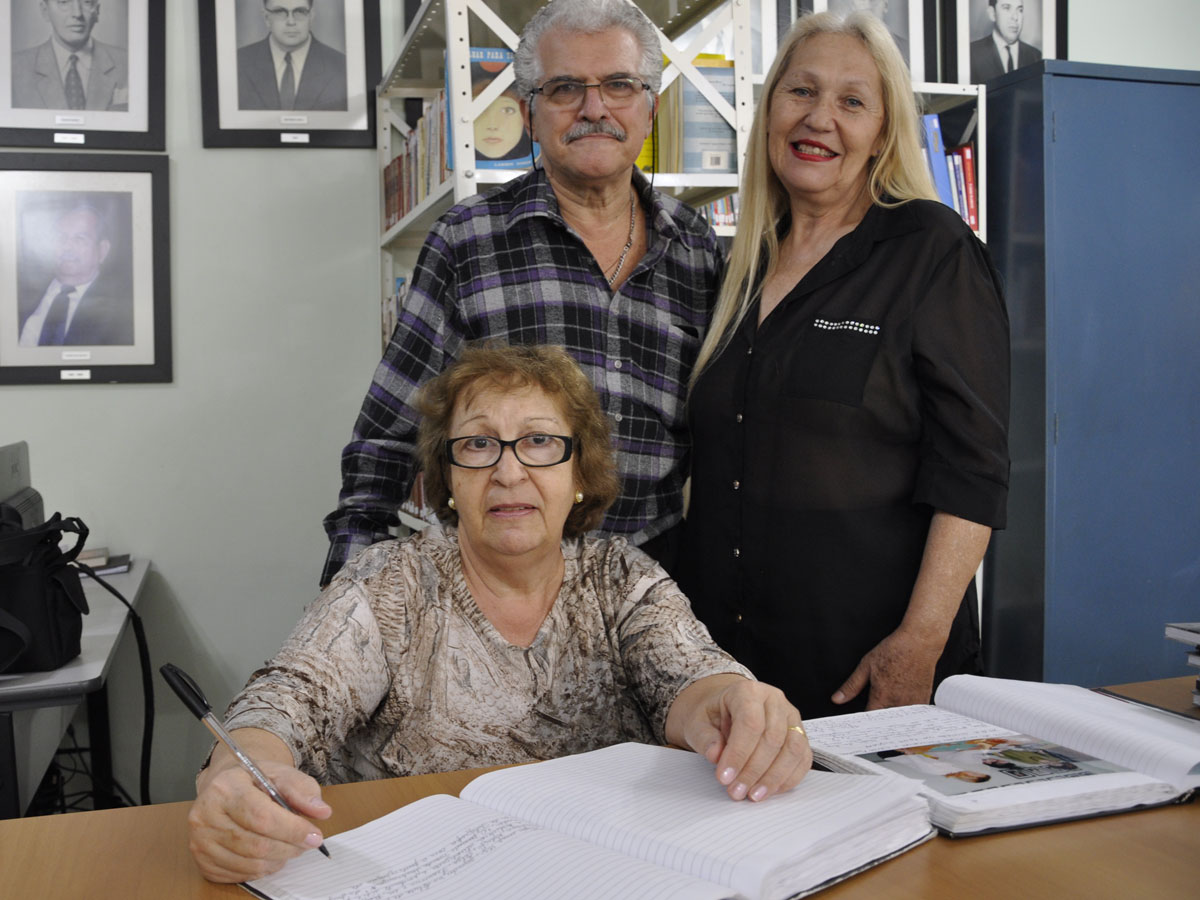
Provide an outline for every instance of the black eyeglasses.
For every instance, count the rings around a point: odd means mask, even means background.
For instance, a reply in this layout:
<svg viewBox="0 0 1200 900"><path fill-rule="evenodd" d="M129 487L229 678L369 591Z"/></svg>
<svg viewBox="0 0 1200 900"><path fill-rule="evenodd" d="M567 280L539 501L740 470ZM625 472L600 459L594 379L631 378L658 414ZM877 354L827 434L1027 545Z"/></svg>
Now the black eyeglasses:
<svg viewBox="0 0 1200 900"><path fill-rule="evenodd" d="M562 109L576 109L583 106L588 88L596 88L599 92L602 100L610 108L621 108L632 104L643 91L649 91L652 87L641 79L626 77L614 77L595 83L585 83L581 81L565 78L552 79L541 86L532 90L530 94L541 94L551 106Z"/></svg>
<svg viewBox="0 0 1200 900"><path fill-rule="evenodd" d="M491 467L499 462L505 447L511 447L518 462L529 467L548 467L558 465L569 460L572 454L573 441L571 437L541 433L531 433L512 440L506 440L484 435L473 435L449 439L445 443L447 458L451 464L465 468L478 469Z"/></svg>

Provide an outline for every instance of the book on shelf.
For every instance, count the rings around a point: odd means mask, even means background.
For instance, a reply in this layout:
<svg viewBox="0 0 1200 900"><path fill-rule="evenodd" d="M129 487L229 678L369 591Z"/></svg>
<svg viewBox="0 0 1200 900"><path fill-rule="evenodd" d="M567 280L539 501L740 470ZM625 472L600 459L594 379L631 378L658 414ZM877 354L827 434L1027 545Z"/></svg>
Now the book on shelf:
<svg viewBox="0 0 1200 900"><path fill-rule="evenodd" d="M951 150L958 160L957 166L961 167L962 175L963 197L964 208L966 212L963 218L974 231L979 232L976 172L974 162L974 151L972 145L962 145Z"/></svg>
<svg viewBox="0 0 1200 900"><path fill-rule="evenodd" d="M870 774L916 782L930 806L932 823L950 836L985 833L1092 816L1185 800L1200 783L1200 735L1195 724L1079 687L962 675L949 678L938 687L934 704L892 708L810 720L805 723L816 760L833 771Z"/></svg>
<svg viewBox="0 0 1200 900"><path fill-rule="evenodd" d="M394 292L383 296L381 302L381 330L382 350L385 351L398 322L400 313L407 295L408 287L407 278L403 276L394 276Z"/></svg>
<svg viewBox="0 0 1200 900"><path fill-rule="evenodd" d="M905 782L811 771L796 789L759 803L733 802L714 778L712 765L701 756L682 750L628 743L573 756L499 770L476 777L456 798L444 794L423 798L363 826L325 839L333 861L311 852L291 861L278 873L246 885L260 897L296 900L336 896L449 899L485 895L493 900L548 898L648 900L704 900L735 897L768 900L805 896L921 843L932 835L924 803Z"/></svg>
<svg viewBox="0 0 1200 900"><path fill-rule="evenodd" d="M681 85L681 115L679 121L679 144L681 151L681 172L692 174L737 173L737 150L735 130L690 79L682 76L674 82ZM698 71L731 107L735 103L733 61L716 54L699 54L693 61Z"/></svg>
<svg viewBox="0 0 1200 900"><path fill-rule="evenodd" d="M439 90L434 97L422 101L422 114L407 132L396 154L383 169L382 176L384 196L384 229L390 228L411 211L446 178L447 172L443 136L446 120L444 91Z"/></svg>
<svg viewBox="0 0 1200 900"><path fill-rule="evenodd" d="M952 208L956 208L955 200L950 182L950 171L947 166L947 160L938 114L930 113L922 117L927 158L934 185L941 202Z"/></svg>
<svg viewBox="0 0 1200 900"><path fill-rule="evenodd" d="M740 203L738 194L731 194L697 207L697 211L715 228L736 226L738 219Z"/></svg>
<svg viewBox="0 0 1200 900"><path fill-rule="evenodd" d="M736 135L733 128L690 79L680 75L660 94L658 113L652 133L644 143L637 165L645 171L652 171L651 136L657 141L658 172L701 174L737 173ZM698 54L692 61L698 71L731 106L734 102L734 73L733 62L718 54Z"/></svg>
<svg viewBox="0 0 1200 900"><path fill-rule="evenodd" d="M540 155L540 149L525 127L515 86L510 84L474 121L475 168L480 169L528 169L531 164L531 154L535 157ZM473 98L483 92L511 63L515 52L508 48L470 47L469 60ZM442 146L448 169L453 170L453 116L446 115L445 141ZM449 95L449 81L445 91Z"/></svg>

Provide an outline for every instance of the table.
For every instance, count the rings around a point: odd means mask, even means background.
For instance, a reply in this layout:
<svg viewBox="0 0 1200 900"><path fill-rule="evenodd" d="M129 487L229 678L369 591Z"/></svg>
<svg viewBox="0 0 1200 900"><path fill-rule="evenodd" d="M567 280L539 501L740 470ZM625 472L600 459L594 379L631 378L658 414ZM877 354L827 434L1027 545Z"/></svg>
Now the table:
<svg viewBox="0 0 1200 900"><path fill-rule="evenodd" d="M1071 897L1152 897L1156 900L1194 899L1200 879L1200 804L1193 803L985 836L952 840L940 837L817 895L824 900L865 897L874 900L1060 900ZM187 802L0 822L0 872L4 873L6 896L21 897L216 900L249 896L237 886L209 884L197 873L187 848ZM323 793L336 812L321 827L326 836L349 829L434 792L456 793L484 769L333 786Z"/></svg>
<svg viewBox="0 0 1200 900"><path fill-rule="evenodd" d="M27 806L70 721L73 709L46 711L86 701L94 792L98 808L115 806L106 680L115 652L128 624L128 611L122 603L85 575L82 580L90 611L83 619L80 656L54 671L0 676L0 819L19 816ZM134 560L128 572L103 577L136 606L150 567L148 560Z"/></svg>

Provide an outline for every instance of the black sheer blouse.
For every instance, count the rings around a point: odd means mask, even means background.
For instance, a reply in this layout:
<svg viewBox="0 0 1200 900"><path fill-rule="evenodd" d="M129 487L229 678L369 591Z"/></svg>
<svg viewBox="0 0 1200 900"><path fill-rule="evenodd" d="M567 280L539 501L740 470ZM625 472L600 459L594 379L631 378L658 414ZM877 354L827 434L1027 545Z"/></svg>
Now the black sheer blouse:
<svg viewBox="0 0 1200 900"><path fill-rule="evenodd" d="M777 684L807 717L863 708L867 691L850 707L833 707L828 698L850 674L862 656L899 624L909 601L933 511L940 510L999 529L1005 524L1008 472L1009 339L999 278L984 247L951 209L935 202L913 201L895 209L872 207L855 231L843 237L780 303L759 328L755 309L695 385L688 410L693 437L692 490L678 580L715 639L764 681ZM977 630L973 584L956 619L937 676L979 669Z"/></svg>

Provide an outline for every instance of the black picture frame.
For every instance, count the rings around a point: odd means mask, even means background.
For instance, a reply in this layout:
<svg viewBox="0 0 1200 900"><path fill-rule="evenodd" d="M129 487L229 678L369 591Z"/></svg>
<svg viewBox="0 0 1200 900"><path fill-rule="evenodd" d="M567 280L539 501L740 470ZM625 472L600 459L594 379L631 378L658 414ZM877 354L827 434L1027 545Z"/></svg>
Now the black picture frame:
<svg viewBox="0 0 1200 900"><path fill-rule="evenodd" d="M0 384L152 383L172 381L168 158L162 155L118 154L0 153ZM40 343L58 293L72 290L67 281L84 289L70 299L72 309L61 345L48 346Z"/></svg>
<svg viewBox="0 0 1200 900"><path fill-rule="evenodd" d="M203 145L209 148L295 148L312 147L375 148L376 88L380 78L380 0L309 0L313 16L303 21L304 31L312 36L296 89L296 103L312 103L311 108L280 109L278 81L271 75L266 7L240 0L199 0L199 24ZM309 88L318 72L325 76L318 97ZM274 0L277 9L294 8L295 0ZM296 19L286 15L284 22L294 28Z"/></svg>
<svg viewBox="0 0 1200 900"><path fill-rule="evenodd" d="M68 109L61 72L56 72L52 16L38 3L22 0L0 0L0 35L7 31L9 40L0 39L0 146L39 148L160 151L165 149L165 40L166 4L158 0L104 0L93 4L94 17L88 27L90 62L84 109Z"/></svg>
<svg viewBox="0 0 1200 900"><path fill-rule="evenodd" d="M929 12L930 0L880 0L877 15L889 29L909 68L912 80L916 82L937 81L937 53L936 20ZM798 0L798 12L833 12L843 15L853 9L853 0Z"/></svg>
<svg viewBox="0 0 1200 900"><path fill-rule="evenodd" d="M988 54L985 42L991 37L993 19L989 14L989 0L949 0L943 4L943 27L945 80L952 83L969 84L984 83L1005 73L998 52ZM1067 59L1067 0L1022 0L1014 5L1024 8L1019 30L1016 68L1024 68L1043 59ZM1037 53L1026 51L1027 46Z"/></svg>

